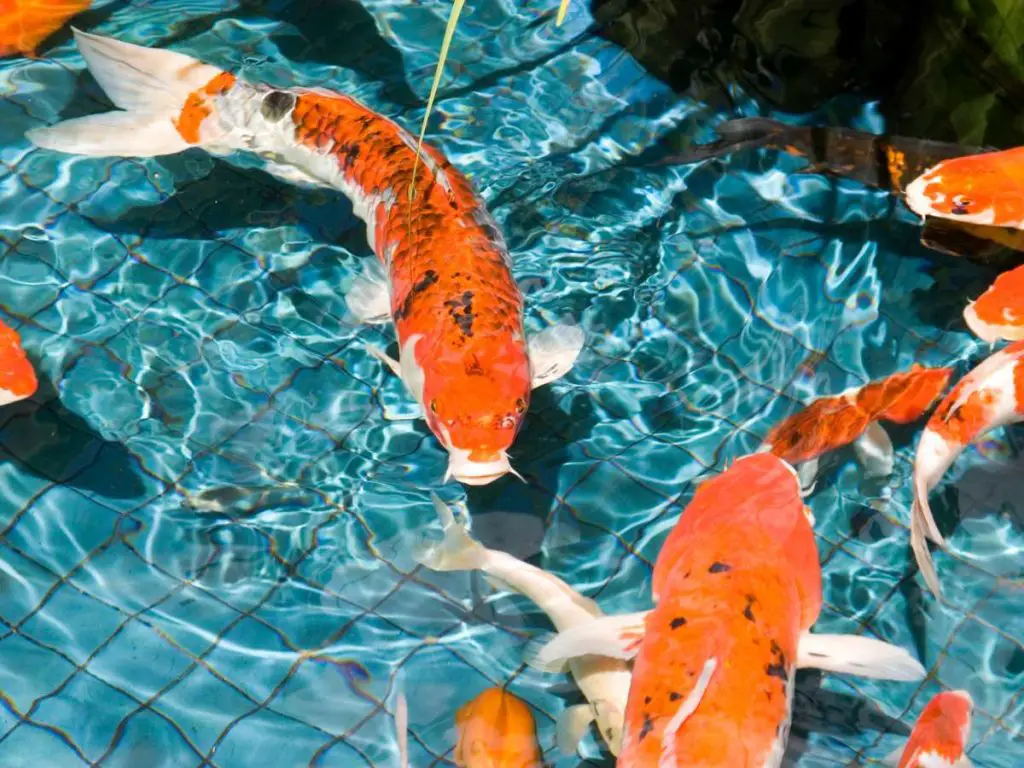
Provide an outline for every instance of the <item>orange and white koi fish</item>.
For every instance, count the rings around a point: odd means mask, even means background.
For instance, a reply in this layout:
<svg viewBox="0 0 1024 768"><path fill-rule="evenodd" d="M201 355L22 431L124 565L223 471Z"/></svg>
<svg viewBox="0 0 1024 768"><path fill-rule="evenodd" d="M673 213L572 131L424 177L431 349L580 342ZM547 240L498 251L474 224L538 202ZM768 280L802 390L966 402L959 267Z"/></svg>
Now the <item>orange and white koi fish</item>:
<svg viewBox="0 0 1024 768"><path fill-rule="evenodd" d="M92 156L152 156L172 154L199 146L216 155L246 150L267 159L267 170L288 181L338 188L352 200L355 213L367 224L367 236L383 270L366 270L346 297L351 311L367 322L394 321L400 353L398 361L372 349L404 382L417 401L430 428L450 454L447 476L468 484L486 484L513 470L507 452L520 428L534 388L559 378L570 370L583 344L583 332L576 326L555 325L527 340L523 323L523 298L511 274L510 257L498 227L463 175L437 150L426 146L417 154L415 138L395 123L344 94L321 90L281 89L247 83L229 73L177 52L146 48L74 30L78 47L97 82L121 110L65 121L54 126L30 131L26 136L39 147Z"/></svg>
<svg viewBox="0 0 1024 768"><path fill-rule="evenodd" d="M981 339L993 344L999 340L1016 341L1024 339L1024 265L1001 274L989 288L976 301L970 302L964 313L964 320L972 332Z"/></svg>
<svg viewBox="0 0 1024 768"><path fill-rule="evenodd" d="M808 511L802 502L796 471L770 452L740 458L723 473L701 484L659 553L651 582L656 608L646 613L607 617L559 634L538 653L538 662L547 665L590 654L636 659L626 712L626 725L618 768L675 768L689 765L780 766L788 736L796 667L807 666L865 676L899 680L921 679L926 671L903 649L864 637L809 634L822 605L820 564Z"/></svg>
<svg viewBox="0 0 1024 768"><path fill-rule="evenodd" d="M995 226L1018 230L1024 229L1024 147L1009 150L976 154L944 160L917 177L905 189L905 199L908 206L916 215L952 219L960 222Z"/></svg>
<svg viewBox="0 0 1024 768"><path fill-rule="evenodd" d="M0 405L6 405L30 397L37 391L38 382L35 372L22 347L20 336L16 331L0 321Z"/></svg>
<svg viewBox="0 0 1024 768"><path fill-rule="evenodd" d="M975 440L992 429L1024 421L1024 340L1010 345L989 357L960 380L939 406L928 422L920 438L915 455L913 475L914 498L911 515L911 544L920 570L927 584L936 596L942 595L939 580L925 540L926 535L940 546L945 543L935 523L927 497L962 452Z"/></svg>
<svg viewBox="0 0 1024 768"><path fill-rule="evenodd" d="M926 368L914 363L908 371L900 372L837 395L819 398L802 410L786 419L771 431L760 449L772 453L798 468L802 486L806 488L812 484L819 457L828 452L852 443L861 464L869 476L888 476L893 470L893 446L888 434L878 422L883 421L904 424L919 420L933 405L946 387L952 372L952 368Z"/></svg>
<svg viewBox="0 0 1024 768"><path fill-rule="evenodd" d="M488 549L471 537L465 526L456 521L450 509L434 494L434 504L446 536L441 544L419 550L417 561L435 571L479 570L497 583L529 598L546 613L558 631L563 631L586 624L605 615L594 601L583 596L555 575L522 561L508 553ZM566 754L573 753L593 721L612 754L619 754L631 673L626 662L608 658L594 657L572 660L569 665L571 674L588 702L567 708L560 716L557 725L558 747Z"/></svg>
<svg viewBox="0 0 1024 768"><path fill-rule="evenodd" d="M527 704L503 688L493 687L485 690L475 698L458 709L455 716L457 739L453 760L458 768L543 768L542 755L538 743L534 718Z"/></svg>
<svg viewBox="0 0 1024 768"><path fill-rule="evenodd" d="M39 46L45 39L58 30L72 17L89 7L91 0L0 0L0 58L19 54L34 57Z"/></svg>
<svg viewBox="0 0 1024 768"><path fill-rule="evenodd" d="M899 768L969 768L973 764L964 754L970 734L973 705L973 700L966 691L956 690L941 693L932 698L921 713L905 747L893 754L887 761Z"/></svg>

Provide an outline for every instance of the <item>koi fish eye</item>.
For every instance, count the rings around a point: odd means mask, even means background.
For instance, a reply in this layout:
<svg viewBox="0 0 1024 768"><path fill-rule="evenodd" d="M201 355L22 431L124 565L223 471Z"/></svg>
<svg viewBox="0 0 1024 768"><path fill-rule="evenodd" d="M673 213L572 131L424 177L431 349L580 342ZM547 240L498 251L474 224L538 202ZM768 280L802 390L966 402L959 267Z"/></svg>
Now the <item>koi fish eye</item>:
<svg viewBox="0 0 1024 768"><path fill-rule="evenodd" d="M430 401L429 406L431 412L435 414L437 413L437 401L438 400L434 399Z"/></svg>
<svg viewBox="0 0 1024 768"><path fill-rule="evenodd" d="M521 414L525 412L526 408L526 401L522 398L518 398L515 403L515 406L517 413Z"/></svg>
<svg viewBox="0 0 1024 768"><path fill-rule="evenodd" d="M952 214L957 215L965 215L968 213L968 209L974 202L967 197L962 195L956 195L950 200L953 204L951 211Z"/></svg>

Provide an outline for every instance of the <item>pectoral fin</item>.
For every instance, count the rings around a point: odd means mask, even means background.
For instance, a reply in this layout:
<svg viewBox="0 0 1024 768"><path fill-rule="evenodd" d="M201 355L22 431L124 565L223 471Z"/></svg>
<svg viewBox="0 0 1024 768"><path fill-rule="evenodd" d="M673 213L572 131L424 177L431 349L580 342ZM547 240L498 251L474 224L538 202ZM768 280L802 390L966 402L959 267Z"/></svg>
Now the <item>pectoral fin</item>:
<svg viewBox="0 0 1024 768"><path fill-rule="evenodd" d="M528 662L533 667L547 671L561 671L568 662L577 657L591 655L628 660L634 658L637 653L645 631L645 622L648 611L636 613L601 617L561 632L537 651Z"/></svg>
<svg viewBox="0 0 1024 768"><path fill-rule="evenodd" d="M894 462L892 442L885 429L877 422L872 422L864 433L854 441L853 446L859 462L869 477L886 477L892 473Z"/></svg>
<svg viewBox="0 0 1024 768"><path fill-rule="evenodd" d="M386 322L391 319L391 306L390 293L386 278L378 261L374 259L368 259L361 273L356 277L345 296L346 305L361 323L378 324Z"/></svg>
<svg viewBox="0 0 1024 768"><path fill-rule="evenodd" d="M531 388L536 388L561 378L572 368L582 348L585 337L581 327L562 324L558 324L530 337L528 341L528 355L530 360L532 373Z"/></svg>
<svg viewBox="0 0 1024 768"><path fill-rule="evenodd" d="M402 371L400 363L396 360L388 355L379 348L372 344L367 344L366 347L367 352L379 360L384 364L397 376L402 377Z"/></svg>
<svg viewBox="0 0 1024 768"><path fill-rule="evenodd" d="M839 673L871 678L904 681L913 681L923 679L927 671L906 650L886 642L856 635L819 634L804 633L800 639L797 662L798 667L811 667Z"/></svg>
<svg viewBox="0 0 1024 768"><path fill-rule="evenodd" d="M797 468L797 474L800 487L800 494L802 498L806 498L812 494L817 482L817 476L820 462L817 457L801 463Z"/></svg>
<svg viewBox="0 0 1024 768"><path fill-rule="evenodd" d="M585 703L569 707L559 715L556 727L556 742L560 751L565 755L571 755L576 753L579 742L583 739L595 717L593 709L589 704Z"/></svg>

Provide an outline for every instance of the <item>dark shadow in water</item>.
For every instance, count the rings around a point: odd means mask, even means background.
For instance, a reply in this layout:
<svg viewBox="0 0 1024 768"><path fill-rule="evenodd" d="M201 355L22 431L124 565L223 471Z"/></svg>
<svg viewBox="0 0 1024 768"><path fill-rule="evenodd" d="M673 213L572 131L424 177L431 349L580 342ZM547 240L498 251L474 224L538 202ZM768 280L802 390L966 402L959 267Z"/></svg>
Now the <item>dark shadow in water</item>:
<svg viewBox="0 0 1024 768"><path fill-rule="evenodd" d="M4 406L0 414L0 460L14 461L35 476L97 494L102 497L123 499L140 497L146 489L139 475L138 463L126 447L117 442L103 439L80 417L66 409L60 401L51 382L40 378L38 392L30 399Z"/></svg>

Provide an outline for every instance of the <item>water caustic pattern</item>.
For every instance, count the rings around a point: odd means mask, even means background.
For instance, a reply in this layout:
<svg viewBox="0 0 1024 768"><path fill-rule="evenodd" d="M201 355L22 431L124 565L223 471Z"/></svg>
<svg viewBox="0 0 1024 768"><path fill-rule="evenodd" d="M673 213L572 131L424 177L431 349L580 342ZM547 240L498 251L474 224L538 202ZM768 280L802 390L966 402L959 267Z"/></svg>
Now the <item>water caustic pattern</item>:
<svg viewBox="0 0 1024 768"><path fill-rule="evenodd" d="M919 364L968 371L987 351L961 323L964 296L979 296L995 275L966 261L936 261L918 244L914 218L884 193L823 177L791 175L799 161L784 154L752 152L689 167L644 165L634 158L673 131L711 139L723 94L700 101L675 95L597 33L583 4L575 4L561 29L548 22L557 4L484 2L466 8L428 137L471 177L507 237L532 330L565 319L583 324L589 339L571 374L536 393L510 457L527 482L508 477L482 489L442 483L447 456L416 415L402 384L365 351L367 342L387 347L391 330L355 324L342 294L370 255L364 231L341 196L276 181L245 156L218 161L197 151L149 160L92 159L34 150L22 136L29 129L109 108L66 36L40 58L0 61L0 318L19 332L40 379L35 396L0 408L0 766L396 766L393 714L399 689L408 694L411 766L445 765L453 761L455 712L483 690L500 684L532 706L545 757L558 767L582 764L554 749L555 717L577 694L568 678L531 669L522 662L529 639L552 628L534 607L468 573L437 573L415 566L412 550L435 525L431 489L453 503L468 493L475 537L554 571L610 613L646 609L653 560L694 484L760 444L773 426L805 403ZM907 544L914 428L893 432L898 460L887 485L863 479L848 450L831 458L812 498L825 598L818 631L863 632L913 650L931 674L921 685L799 673L789 754L799 766L866 765L902 745L927 701L942 688L968 689L975 703L969 758L979 767L1017 766L1024 760L1024 613L1021 609L1018 430L996 432L961 459L930 503L950 542L934 555L945 585L945 604L925 595ZM151 2L97 2L79 22L93 32L144 45L174 48L262 83L339 89L415 129L449 6L445 3ZM609 765L592 733L583 744L584 765ZM882 129L867 106L854 127ZM755 108L736 91L739 116Z"/></svg>

